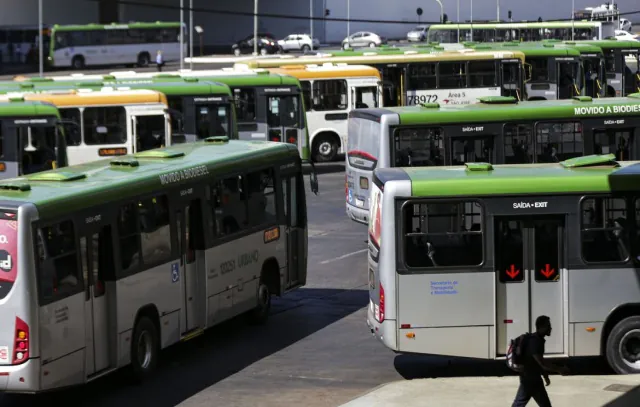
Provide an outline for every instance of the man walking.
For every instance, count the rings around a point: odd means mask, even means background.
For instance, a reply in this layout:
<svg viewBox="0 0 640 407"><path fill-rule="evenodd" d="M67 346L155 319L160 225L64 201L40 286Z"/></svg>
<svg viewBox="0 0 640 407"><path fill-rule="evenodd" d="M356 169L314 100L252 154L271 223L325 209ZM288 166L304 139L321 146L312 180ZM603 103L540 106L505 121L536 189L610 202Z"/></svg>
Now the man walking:
<svg viewBox="0 0 640 407"><path fill-rule="evenodd" d="M569 371L564 367L557 367L550 364L544 360L545 346L545 337L550 336L552 329L549 316L542 315L537 318L535 323L536 327L536 332L527 336L524 343L524 370L520 375L520 384L514 401L511 407L525 407L532 397L540 407L551 407L551 403L547 392L542 380L543 377L547 387L551 383L547 372L555 372L561 374L565 374Z"/></svg>

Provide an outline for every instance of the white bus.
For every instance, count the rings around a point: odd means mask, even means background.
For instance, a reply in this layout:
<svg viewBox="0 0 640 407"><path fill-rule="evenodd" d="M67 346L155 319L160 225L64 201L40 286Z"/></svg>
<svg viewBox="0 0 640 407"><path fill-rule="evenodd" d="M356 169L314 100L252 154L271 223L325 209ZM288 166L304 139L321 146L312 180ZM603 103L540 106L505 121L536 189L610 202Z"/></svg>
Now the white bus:
<svg viewBox="0 0 640 407"><path fill-rule="evenodd" d="M280 68L270 68L269 72L298 77L302 88L311 148L312 157L321 162L333 161L338 154L346 153L348 121L348 113L354 109L383 107L382 81L379 71L375 68L363 65L331 64L322 65L291 65Z"/></svg>
<svg viewBox="0 0 640 407"><path fill-rule="evenodd" d="M61 115L66 137L68 164L73 165L96 160L106 157L124 155L171 145L171 121L167 111L168 107L165 95L159 92L148 90L98 90L80 89L77 90L43 91L35 93L9 93L0 96L0 101L6 101L20 97L24 99L51 103L57 107Z"/></svg>
<svg viewBox="0 0 640 407"><path fill-rule="evenodd" d="M306 284L307 250L307 216L302 165L297 148L291 144L232 140L223 136L55 170L0 182L0 369L0 392L35 393L88 382L127 365L138 380L148 377L156 367L161 349L201 334L204 330L245 312L257 323L268 319L272 295L280 295ZM311 191L317 192L317 178L312 178Z"/></svg>
<svg viewBox="0 0 640 407"><path fill-rule="evenodd" d="M188 32L185 25L181 25L177 22L156 22L152 23L109 24L105 25L99 24L77 25L53 25L50 29L50 35L45 42L46 57L49 67L71 67L78 70L90 66L125 65L135 65L144 67L155 61L157 51L161 51L165 61L177 60L180 56L180 34L185 35L183 52L186 56Z"/></svg>
<svg viewBox="0 0 640 407"><path fill-rule="evenodd" d="M553 332L546 340L547 357L603 356L618 374L639 374L638 345L640 326L640 287L638 283L639 227L637 222L640 203L640 161L616 162L614 154L579 157L555 163L499 165L472 163L460 166L417 168L381 168L374 171L371 201L368 266L370 299L367 320L373 335L387 347L399 353L423 353L484 359L505 359L510 340L526 332L535 332L535 319L543 314L551 318Z"/></svg>

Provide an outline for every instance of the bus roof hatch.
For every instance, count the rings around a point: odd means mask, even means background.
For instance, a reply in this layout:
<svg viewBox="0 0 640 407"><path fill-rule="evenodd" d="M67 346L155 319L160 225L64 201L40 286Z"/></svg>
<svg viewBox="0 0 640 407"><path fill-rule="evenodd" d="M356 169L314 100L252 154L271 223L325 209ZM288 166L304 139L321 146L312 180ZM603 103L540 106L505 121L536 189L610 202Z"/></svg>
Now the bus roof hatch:
<svg viewBox="0 0 640 407"><path fill-rule="evenodd" d="M561 165L565 168L577 168L594 166L601 165L608 165L616 167L620 166L616 159L615 154L611 153L611 154L596 155L592 155L577 157L560 162Z"/></svg>

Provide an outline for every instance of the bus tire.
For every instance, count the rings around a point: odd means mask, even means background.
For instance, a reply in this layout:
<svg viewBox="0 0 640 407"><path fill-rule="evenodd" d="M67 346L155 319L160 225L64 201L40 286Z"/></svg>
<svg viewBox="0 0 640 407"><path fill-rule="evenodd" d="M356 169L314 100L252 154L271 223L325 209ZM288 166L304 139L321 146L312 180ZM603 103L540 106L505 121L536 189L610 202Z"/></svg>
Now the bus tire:
<svg viewBox="0 0 640 407"><path fill-rule="evenodd" d="M159 355L159 339L158 330L156 326L149 317L142 315L137 321L133 332L131 354L131 371L134 381L140 382L147 378L154 371L158 361Z"/></svg>
<svg viewBox="0 0 640 407"><path fill-rule="evenodd" d="M239 48L235 48L237 49L234 49L234 55L236 56L240 56L241 54L241 50Z"/></svg>
<svg viewBox="0 0 640 407"><path fill-rule="evenodd" d="M313 144L313 157L316 162L330 162L335 159L340 146L340 141L337 135L330 133L326 133L324 134L320 134L315 137Z"/></svg>
<svg viewBox="0 0 640 407"><path fill-rule="evenodd" d="M74 56L72 60L72 68L77 69L75 70L80 70L85 68L85 62L84 57L80 56Z"/></svg>
<svg viewBox="0 0 640 407"><path fill-rule="evenodd" d="M271 292L266 281L262 277L257 292L257 300L258 302L257 307L250 311L249 316L248 314L250 323L257 325L266 323L268 319L270 311L271 303Z"/></svg>
<svg viewBox="0 0 640 407"><path fill-rule="evenodd" d="M633 353L640 354L640 316L631 316L622 320L615 325L608 336L606 344L606 358L611 368L618 374L636 374L640 373L640 357L634 358Z"/></svg>
<svg viewBox="0 0 640 407"><path fill-rule="evenodd" d="M150 62L150 57L149 53L145 52L143 52L138 55L138 61L137 63L138 67L142 67L143 68L148 66Z"/></svg>

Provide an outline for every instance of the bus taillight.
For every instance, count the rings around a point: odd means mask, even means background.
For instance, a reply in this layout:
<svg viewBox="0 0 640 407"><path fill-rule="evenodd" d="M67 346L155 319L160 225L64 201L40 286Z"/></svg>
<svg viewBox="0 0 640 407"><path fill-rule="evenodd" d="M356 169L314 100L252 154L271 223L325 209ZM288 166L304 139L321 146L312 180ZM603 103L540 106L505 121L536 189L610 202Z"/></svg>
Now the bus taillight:
<svg viewBox="0 0 640 407"><path fill-rule="evenodd" d="M15 327L16 333L14 345L13 364L14 365L22 364L28 359L29 355L29 328L27 324L22 320L20 318L16 317Z"/></svg>
<svg viewBox="0 0 640 407"><path fill-rule="evenodd" d="M297 130L293 129L293 130L288 129L286 132L286 142L292 144L296 145L298 141L298 137Z"/></svg>
<svg viewBox="0 0 640 407"><path fill-rule="evenodd" d="M382 284L380 282L379 287L379 322L383 322L385 318L385 304L384 289Z"/></svg>

